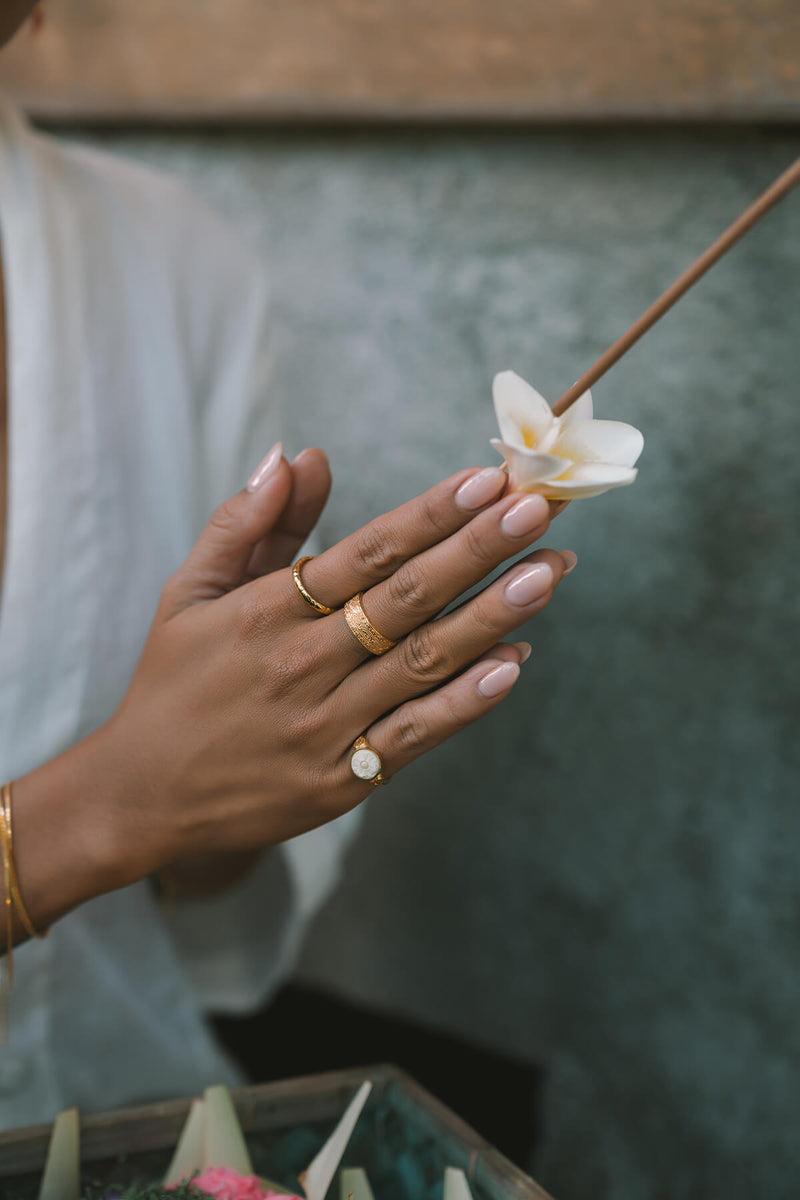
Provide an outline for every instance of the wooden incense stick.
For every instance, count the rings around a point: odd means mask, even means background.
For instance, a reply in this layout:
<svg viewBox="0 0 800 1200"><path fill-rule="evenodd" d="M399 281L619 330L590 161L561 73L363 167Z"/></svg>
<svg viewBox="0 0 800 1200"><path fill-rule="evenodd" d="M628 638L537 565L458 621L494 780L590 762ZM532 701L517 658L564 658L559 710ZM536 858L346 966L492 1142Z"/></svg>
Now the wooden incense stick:
<svg viewBox="0 0 800 1200"><path fill-rule="evenodd" d="M626 353L628 349L670 309L680 297L718 261L759 219L800 182L800 157L776 179L773 183L639 318L553 406L553 413L558 416L564 412L612 366Z"/></svg>

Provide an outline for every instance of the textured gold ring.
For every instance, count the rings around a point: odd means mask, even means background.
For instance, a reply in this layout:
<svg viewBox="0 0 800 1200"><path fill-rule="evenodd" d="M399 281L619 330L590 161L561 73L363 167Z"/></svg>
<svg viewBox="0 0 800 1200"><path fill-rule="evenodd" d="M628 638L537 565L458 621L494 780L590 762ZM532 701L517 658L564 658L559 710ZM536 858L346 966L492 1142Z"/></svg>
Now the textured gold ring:
<svg viewBox="0 0 800 1200"><path fill-rule="evenodd" d="M363 593L359 593L347 601L344 606L344 616L351 631L362 646L370 653L377 656L382 655L397 644L383 635L372 625L364 610L362 601Z"/></svg>
<svg viewBox="0 0 800 1200"><path fill-rule="evenodd" d="M314 556L306 556L299 559L294 565L292 569L292 576L294 584L301 597L318 613L322 615L331 615L335 610L325 605L318 601L308 592L303 583L300 573L301 567L307 562L311 560Z"/></svg>
<svg viewBox="0 0 800 1200"><path fill-rule="evenodd" d="M354 743L350 762L353 773L360 780L371 783L375 787L388 783L389 779L382 774L383 766L381 756L365 737L361 736Z"/></svg>

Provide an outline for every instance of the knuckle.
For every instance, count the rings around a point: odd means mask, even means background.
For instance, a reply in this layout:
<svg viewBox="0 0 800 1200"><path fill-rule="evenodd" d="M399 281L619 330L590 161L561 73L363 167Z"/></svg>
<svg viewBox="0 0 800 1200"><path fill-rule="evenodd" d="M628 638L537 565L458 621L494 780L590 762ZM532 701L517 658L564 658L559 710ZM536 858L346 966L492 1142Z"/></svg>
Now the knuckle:
<svg viewBox="0 0 800 1200"><path fill-rule="evenodd" d="M240 507L237 503L235 497L230 497L221 503L214 511L209 519L209 527L227 533L238 526L240 519Z"/></svg>
<svg viewBox="0 0 800 1200"><path fill-rule="evenodd" d="M267 692L270 697L284 698L295 692L307 679L312 678L319 664L317 648L305 641L301 641L282 654L272 654L265 664L264 678ZM315 704L304 705L283 708L295 735L299 738L317 735L324 723L324 715L320 706Z"/></svg>
<svg viewBox="0 0 800 1200"><path fill-rule="evenodd" d="M466 551L470 559L484 570L488 570L497 565L497 555L493 553L486 540L482 539L476 529L475 524L471 523L464 528L463 533L466 546Z"/></svg>
<svg viewBox="0 0 800 1200"><path fill-rule="evenodd" d="M237 639L241 642L249 643L258 640L263 637L268 625L267 610L260 596L254 591L241 596L236 615L235 624Z"/></svg>
<svg viewBox="0 0 800 1200"><path fill-rule="evenodd" d="M398 712L392 738L400 754L413 754L425 748L430 739L430 732L427 722L419 710L412 710Z"/></svg>
<svg viewBox="0 0 800 1200"><path fill-rule="evenodd" d="M323 762L304 761L295 765L292 777L295 797L294 814L299 820L301 826L310 829L325 823L337 814L333 810L335 802L333 799L336 789L330 765Z"/></svg>
<svg viewBox="0 0 800 1200"><path fill-rule="evenodd" d="M435 611L436 607L432 592L431 582L420 569L418 564L413 566L407 562L392 576L390 584L390 597L392 604L401 607L410 617L424 617Z"/></svg>
<svg viewBox="0 0 800 1200"><path fill-rule="evenodd" d="M473 624L481 634L485 634L489 638L495 639L504 631L504 627L499 619L491 590L487 590L473 600L470 606L470 616Z"/></svg>
<svg viewBox="0 0 800 1200"><path fill-rule="evenodd" d="M317 742L327 723L326 715L321 707L316 705L305 706L294 708L289 718L289 736L298 745L313 744ZM293 672L292 679L296 682L296 676Z"/></svg>
<svg viewBox="0 0 800 1200"><path fill-rule="evenodd" d="M429 495L423 498L423 519L440 540L452 532L451 524L447 519L440 506L440 502L435 496Z"/></svg>
<svg viewBox="0 0 800 1200"><path fill-rule="evenodd" d="M412 677L418 681L424 681L440 679L448 674L446 657L437 632L432 625L423 625L402 642L406 668Z"/></svg>
<svg viewBox="0 0 800 1200"><path fill-rule="evenodd" d="M377 523L371 523L363 528L356 537L355 550L361 568L365 567L370 574L380 579L384 578L394 573L402 563L403 560L392 540L391 535Z"/></svg>
<svg viewBox="0 0 800 1200"><path fill-rule="evenodd" d="M472 717L467 714L462 704L457 701L456 697L445 690L440 697L445 712L448 735L461 731L472 722Z"/></svg>
<svg viewBox="0 0 800 1200"><path fill-rule="evenodd" d="M182 582L180 570L175 573L163 584L160 595L159 606L160 611L170 611L175 607L182 592Z"/></svg>

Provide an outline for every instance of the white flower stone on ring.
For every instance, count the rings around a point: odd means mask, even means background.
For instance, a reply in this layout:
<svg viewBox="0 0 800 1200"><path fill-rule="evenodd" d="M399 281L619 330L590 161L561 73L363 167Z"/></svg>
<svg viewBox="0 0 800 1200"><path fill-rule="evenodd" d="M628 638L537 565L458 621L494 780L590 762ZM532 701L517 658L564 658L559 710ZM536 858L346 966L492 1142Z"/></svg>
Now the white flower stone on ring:
<svg viewBox="0 0 800 1200"><path fill-rule="evenodd" d="M380 758L375 751L368 749L361 749L354 752L351 758L351 767L354 774L360 779L367 781L374 779L380 773L382 765Z"/></svg>
<svg viewBox="0 0 800 1200"><path fill-rule="evenodd" d="M554 416L548 403L533 387L511 370L495 376L493 387L494 404L502 439L492 439L492 444L507 460L512 490L542 493L546 498L567 500L599 495L610 489L632 483L638 474L634 466L643 448L643 435L635 427L621 422L593 419L592 395L588 390L560 417Z"/></svg>

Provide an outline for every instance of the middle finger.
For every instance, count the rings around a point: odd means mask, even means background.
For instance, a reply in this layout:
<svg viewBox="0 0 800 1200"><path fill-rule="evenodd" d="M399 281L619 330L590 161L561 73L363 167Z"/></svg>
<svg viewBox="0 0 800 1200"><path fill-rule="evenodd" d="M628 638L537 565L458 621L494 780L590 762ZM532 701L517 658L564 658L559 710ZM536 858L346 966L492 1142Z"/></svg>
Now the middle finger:
<svg viewBox="0 0 800 1200"><path fill-rule="evenodd" d="M527 548L548 530L550 510L548 503L540 494L517 494L507 496L441 543L403 563L388 579L365 592L362 598L363 609L376 629L387 638L396 642L433 618L449 604L478 583L509 558ZM336 614L342 644L353 664L370 656L347 627L343 617Z"/></svg>
<svg viewBox="0 0 800 1200"><path fill-rule="evenodd" d="M363 664L339 686L339 698L356 721L364 726L399 704L439 686L479 657L546 606L562 576L574 566L574 557L568 552L540 550L519 563L465 604L442 618L418 628L386 655Z"/></svg>

